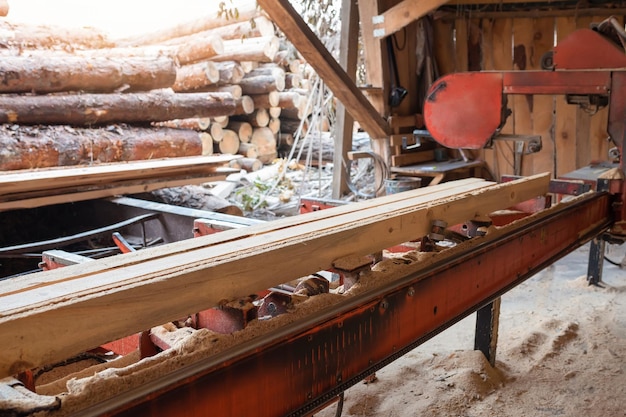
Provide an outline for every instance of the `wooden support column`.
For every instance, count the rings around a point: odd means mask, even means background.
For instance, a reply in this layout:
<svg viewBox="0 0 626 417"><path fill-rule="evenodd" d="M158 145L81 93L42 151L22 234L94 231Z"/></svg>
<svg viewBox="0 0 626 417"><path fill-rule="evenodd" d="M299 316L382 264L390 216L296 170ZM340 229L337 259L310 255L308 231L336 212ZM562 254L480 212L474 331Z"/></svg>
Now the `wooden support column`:
<svg viewBox="0 0 626 417"><path fill-rule="evenodd" d="M348 112L343 104L339 103L337 109L336 116L333 168L332 199L338 199L349 190L345 181L346 171L344 168L344 163L347 159L347 152L352 151L352 140L354 123L354 119ZM356 77L357 56L358 48L358 37L350 34L358 32L358 13L356 0L342 0L341 19L342 23L341 32L339 63L346 71L349 77L354 81Z"/></svg>
<svg viewBox="0 0 626 417"><path fill-rule="evenodd" d="M374 27L372 18L381 12L381 6L379 0L359 0L358 3L361 31L365 58L365 75L366 83L371 87L364 91L366 96L379 113L383 115L388 114L387 97L387 89L385 81L388 77L388 62L386 53L383 53L383 45L380 40L373 36Z"/></svg>
<svg viewBox="0 0 626 417"><path fill-rule="evenodd" d="M390 130L386 122L361 92L343 69L299 15L287 0L258 0L258 3L287 36L296 48L311 65L332 91L337 99L343 103L346 108L355 119L372 138L383 138L389 136Z"/></svg>

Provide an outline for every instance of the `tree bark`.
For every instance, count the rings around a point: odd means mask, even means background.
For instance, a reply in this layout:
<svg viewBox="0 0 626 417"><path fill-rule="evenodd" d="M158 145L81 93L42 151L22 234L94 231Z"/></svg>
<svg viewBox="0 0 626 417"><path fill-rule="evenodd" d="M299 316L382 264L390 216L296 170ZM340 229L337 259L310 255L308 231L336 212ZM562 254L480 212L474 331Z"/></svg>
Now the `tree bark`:
<svg viewBox="0 0 626 417"><path fill-rule="evenodd" d="M198 92L219 92L231 94L235 100L241 99L242 95L242 88L238 85L231 85L217 86L209 86L202 88L198 89Z"/></svg>
<svg viewBox="0 0 626 417"><path fill-rule="evenodd" d="M234 61L226 61L224 62L215 62L214 65L218 69L219 73L219 77L218 84L238 84L245 75L244 71L240 64Z"/></svg>
<svg viewBox="0 0 626 417"><path fill-rule="evenodd" d="M170 87L176 79L176 69L175 62L171 59L166 57L156 58L147 58L135 57L120 59L108 58L91 58L76 56L55 56L51 54L47 57L39 56L6 56L0 59L0 93L47 93L69 91L100 92L112 92L116 90L141 91Z"/></svg>
<svg viewBox="0 0 626 417"><path fill-rule="evenodd" d="M243 169L249 172L254 172L260 170L264 164L258 159L250 157L235 159L229 162L229 167L237 169Z"/></svg>
<svg viewBox="0 0 626 417"><path fill-rule="evenodd" d="M209 59L217 55L224 53L224 45L221 38L213 35L207 36L196 36L190 37L189 41L177 47L176 57L181 65L184 65L196 62Z"/></svg>
<svg viewBox="0 0 626 417"><path fill-rule="evenodd" d="M150 93L115 94L91 94L32 96L0 96L0 123L43 124L97 125L115 123L145 123L195 117L210 117L234 114L238 102L226 93L199 93L177 94L169 92L152 92Z"/></svg>
<svg viewBox="0 0 626 417"><path fill-rule="evenodd" d="M198 131L204 131L209 128L211 123L209 118L189 118L187 119L177 119L163 122L159 122L155 124L156 126L163 127L175 128L180 129L190 129Z"/></svg>
<svg viewBox="0 0 626 417"><path fill-rule="evenodd" d="M207 61L182 66L177 69L176 79L174 84L172 85L172 89L177 92L188 92L197 90L207 86L216 84L219 80L219 71L213 62Z"/></svg>
<svg viewBox="0 0 626 417"><path fill-rule="evenodd" d="M274 91L282 92L285 87L285 82L284 77L280 77L276 75L268 75L252 76L250 77L247 75L241 80L239 84L242 88L243 94L250 95L254 95L267 94Z"/></svg>
<svg viewBox="0 0 626 417"><path fill-rule="evenodd" d="M254 102L255 108L265 108L274 107L278 105L279 101L278 91L273 91L266 94L259 94L250 96Z"/></svg>
<svg viewBox="0 0 626 417"><path fill-rule="evenodd" d="M0 21L0 30L3 34L3 38L8 46L20 49L29 48L49 48L58 47L65 50L73 50L77 48L109 48L114 46L114 43L110 41L105 33L92 28L65 28L57 26L18 24L20 25L13 24L6 21Z"/></svg>
<svg viewBox="0 0 626 417"><path fill-rule="evenodd" d="M21 126L17 128L11 125L1 125L0 130L0 171L76 165L99 163L200 155L202 151L202 143L199 133L192 130L164 128L145 128L117 125L97 129L71 128L67 126Z"/></svg>

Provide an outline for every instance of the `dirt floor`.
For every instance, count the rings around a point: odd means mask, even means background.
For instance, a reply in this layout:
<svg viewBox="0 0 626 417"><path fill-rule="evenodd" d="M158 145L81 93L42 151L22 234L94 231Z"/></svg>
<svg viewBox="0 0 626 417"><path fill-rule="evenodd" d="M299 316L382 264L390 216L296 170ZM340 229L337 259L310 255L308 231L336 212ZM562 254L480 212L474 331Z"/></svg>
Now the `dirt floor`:
<svg viewBox="0 0 626 417"><path fill-rule="evenodd" d="M383 417L436 416L506 416L510 417L543 416L584 416L591 417L626 416L626 270L604 262L603 288L589 287L586 281L588 246L585 246L535 276L507 294L502 298L498 348L495 368L490 366L481 353L472 350L476 315L472 315L377 373L378 381L368 384L361 383L346 391L342 417L375 416ZM610 257L620 262L623 258L626 245L611 247ZM335 416L336 409L334 405L315 415L319 417Z"/></svg>

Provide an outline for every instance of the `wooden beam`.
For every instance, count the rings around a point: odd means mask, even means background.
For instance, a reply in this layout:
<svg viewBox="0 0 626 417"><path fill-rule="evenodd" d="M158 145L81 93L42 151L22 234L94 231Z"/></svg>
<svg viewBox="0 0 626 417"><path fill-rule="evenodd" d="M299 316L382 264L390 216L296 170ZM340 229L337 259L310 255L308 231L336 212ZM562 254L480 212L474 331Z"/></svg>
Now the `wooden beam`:
<svg viewBox="0 0 626 417"><path fill-rule="evenodd" d="M384 38L398 31L422 17L435 10L442 5L447 3L447 0L404 0L389 9L382 14L373 17L374 29L373 35L377 38Z"/></svg>
<svg viewBox="0 0 626 417"><path fill-rule="evenodd" d="M324 81L349 112L367 133L373 138L383 138L389 135L389 128L386 122L361 92L343 69L309 27L293 8L288 0L259 0L258 3L286 35L296 48Z"/></svg>
<svg viewBox="0 0 626 417"><path fill-rule="evenodd" d="M251 235L244 238L236 238L243 230L232 230L195 239L192 243L184 241L88 263L36 274L24 280L0 281L0 378L37 366L56 362L117 338L214 306L222 300L234 299L281 283L288 278L274 267L263 267L281 258L280 268L293 278L331 267L333 260L347 256L367 254L427 234L430 230L432 220L440 219L454 225L548 192L549 174L543 174L512 182L485 187L482 182L443 190L431 187L426 197L420 189L405 194L399 202L375 205L361 210L360 205L348 206L344 214L316 221L308 221L312 216L299 216L302 223L289 227L284 226L295 220L286 219L248 228ZM190 246L196 245L195 249L178 250ZM257 228L268 230L259 235Z"/></svg>
<svg viewBox="0 0 626 417"><path fill-rule="evenodd" d="M352 150L352 144L354 124L354 119L348 112L343 104L339 103L337 107L336 115L333 163L334 168L333 172L332 195L332 199L338 199L349 191L346 179L346 171L343 164L347 157L347 152ZM339 62L353 82L356 77L356 73L358 53L358 37L352 34L358 31L358 12L356 0L342 0L341 19L342 23L341 28Z"/></svg>
<svg viewBox="0 0 626 417"><path fill-rule="evenodd" d="M378 0L359 0L358 4L364 56L365 76L366 83L371 87L362 90L368 99L380 114L384 115L388 114L388 104L386 98L388 95L388 82L384 81L388 79L388 65L387 54L383 53L383 45L381 41L373 36L373 27L372 17L378 15L381 11L381 7Z"/></svg>

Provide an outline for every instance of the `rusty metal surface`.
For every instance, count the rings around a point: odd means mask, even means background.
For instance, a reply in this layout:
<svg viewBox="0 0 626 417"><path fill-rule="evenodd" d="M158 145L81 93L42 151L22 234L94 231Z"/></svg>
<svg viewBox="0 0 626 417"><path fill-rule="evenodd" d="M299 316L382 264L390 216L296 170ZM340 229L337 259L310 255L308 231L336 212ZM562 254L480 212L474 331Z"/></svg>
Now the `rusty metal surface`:
<svg viewBox="0 0 626 417"><path fill-rule="evenodd" d="M286 329L278 329L273 334L181 370L84 412L79 415L134 416L231 416L254 415L270 416L303 415L407 352L505 292L606 229L610 223L611 195L595 193L559 210L551 210L523 227L511 228L510 233L470 248L451 261L436 264L426 271L406 277L387 286L348 299L340 307L321 311L313 318L307 318Z"/></svg>
<svg viewBox="0 0 626 417"><path fill-rule="evenodd" d="M426 127L434 139L439 143L447 147L454 148L480 149L486 145L501 124L503 103L502 88L502 74L498 72L473 72L452 74L442 77L431 86L424 105L424 116Z"/></svg>
<svg viewBox="0 0 626 417"><path fill-rule="evenodd" d="M611 73L606 71L510 71L503 73L503 92L506 94L556 94L607 95L611 87Z"/></svg>
<svg viewBox="0 0 626 417"><path fill-rule="evenodd" d="M598 69L621 68L626 67L626 57L624 50L595 31L588 29L580 29L570 34L555 47L553 59L554 65L557 70L564 69Z"/></svg>

